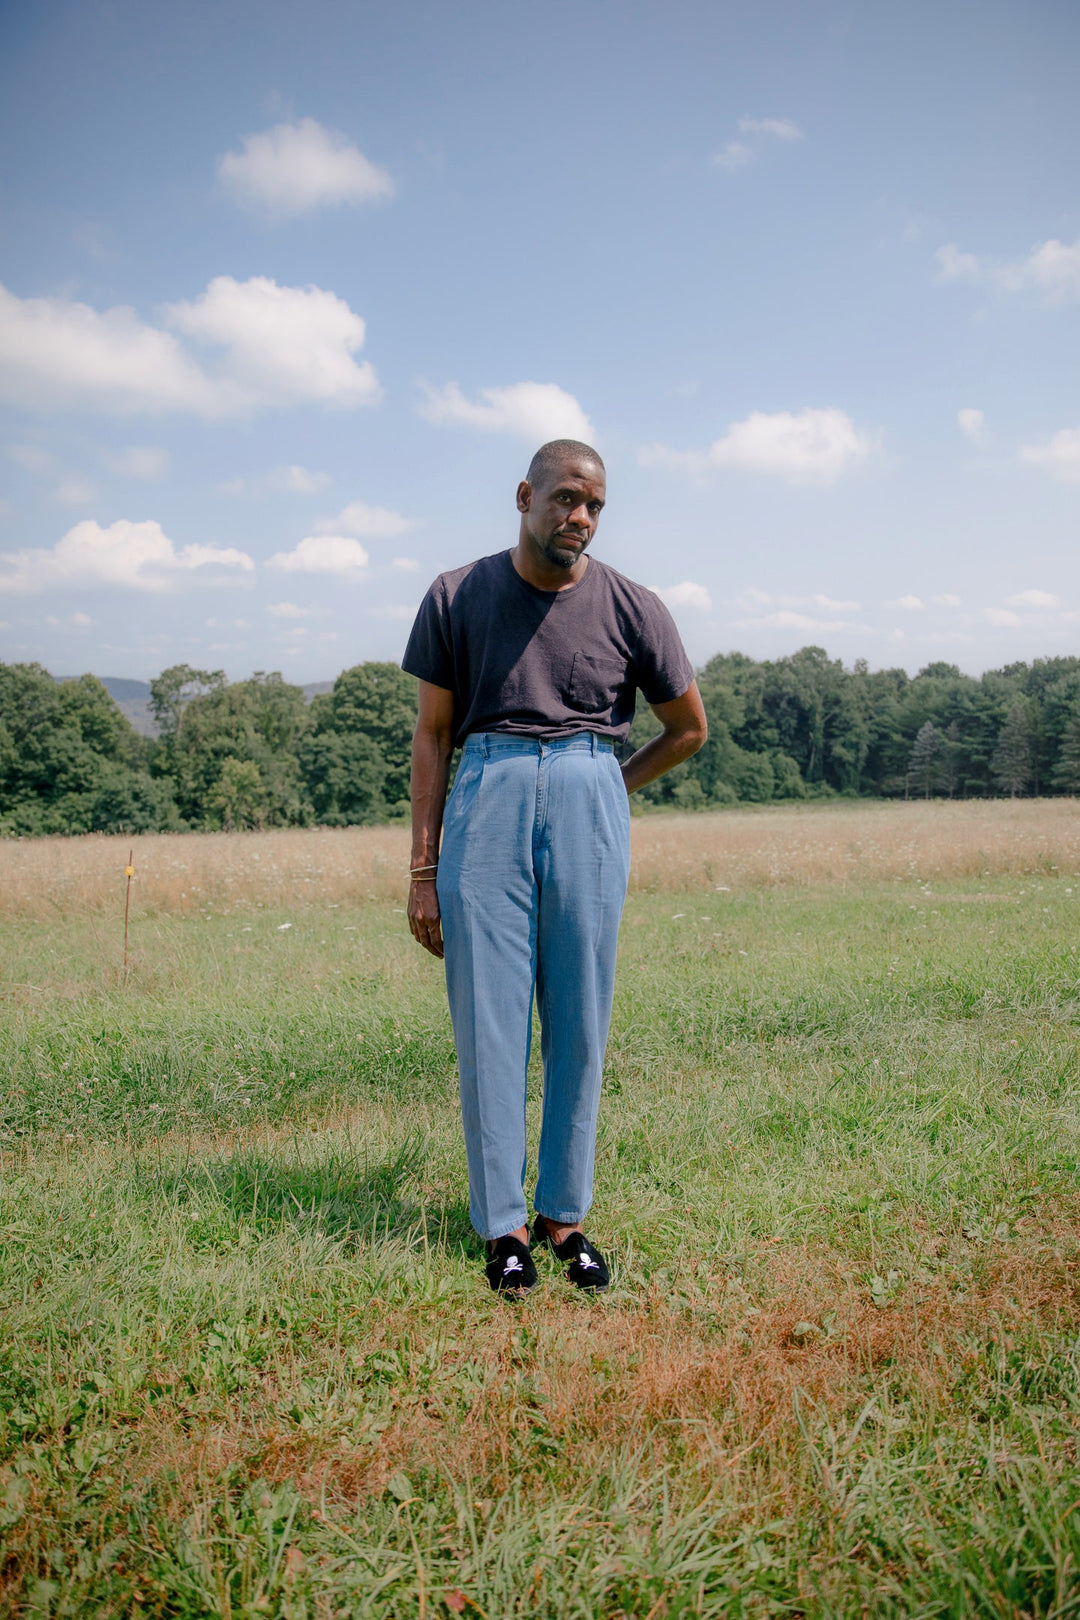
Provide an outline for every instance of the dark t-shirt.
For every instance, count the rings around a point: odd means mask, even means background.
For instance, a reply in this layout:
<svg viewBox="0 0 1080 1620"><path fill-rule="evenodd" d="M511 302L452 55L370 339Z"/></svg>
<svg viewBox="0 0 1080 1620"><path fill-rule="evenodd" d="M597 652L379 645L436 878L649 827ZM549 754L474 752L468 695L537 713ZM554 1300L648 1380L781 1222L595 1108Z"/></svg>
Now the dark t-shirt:
<svg viewBox="0 0 1080 1620"><path fill-rule="evenodd" d="M684 695L695 676L669 612L656 595L592 557L579 583L560 591L541 591L517 574L507 550L438 576L420 606L401 665L409 674L455 693L454 738L458 746L472 732L499 731L528 736L563 737L584 731L624 741L633 719L637 689L653 705Z"/></svg>

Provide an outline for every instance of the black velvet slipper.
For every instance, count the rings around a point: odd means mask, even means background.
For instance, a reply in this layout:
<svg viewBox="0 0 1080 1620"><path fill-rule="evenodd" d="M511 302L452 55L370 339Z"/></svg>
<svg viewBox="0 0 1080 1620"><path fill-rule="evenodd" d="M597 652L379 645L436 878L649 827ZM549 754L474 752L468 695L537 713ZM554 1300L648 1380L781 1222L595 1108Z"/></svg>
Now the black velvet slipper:
<svg viewBox="0 0 1080 1620"><path fill-rule="evenodd" d="M496 1292L523 1294L534 1288L539 1279L528 1245L510 1234L487 1243L488 1258L485 1269L490 1286Z"/></svg>
<svg viewBox="0 0 1080 1620"><path fill-rule="evenodd" d="M548 1231L544 1217L538 1217L534 1230L533 1243L548 1246L558 1261L569 1262L565 1276L578 1288L595 1292L606 1291L610 1285L610 1274L606 1261L598 1249L580 1232L571 1233L561 1244L555 1244Z"/></svg>

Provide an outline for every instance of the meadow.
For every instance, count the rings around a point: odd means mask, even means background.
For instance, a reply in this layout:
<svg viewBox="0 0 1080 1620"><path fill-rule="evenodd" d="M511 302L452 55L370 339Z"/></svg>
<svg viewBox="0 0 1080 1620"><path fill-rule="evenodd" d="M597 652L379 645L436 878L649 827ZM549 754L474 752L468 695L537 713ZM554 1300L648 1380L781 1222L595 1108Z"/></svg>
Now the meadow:
<svg viewBox="0 0 1080 1620"><path fill-rule="evenodd" d="M542 1288L519 1307L490 1294L467 1213L454 1055L439 966L410 940L403 911L407 838L401 828L0 842L0 1614L47 1616L528 1616L654 1620L677 1616L1040 1616L1080 1615L1080 811L1074 800L849 804L638 817L589 1229L614 1262L611 1296L582 1299L542 1260ZM134 841L130 966L123 972L124 867Z"/></svg>

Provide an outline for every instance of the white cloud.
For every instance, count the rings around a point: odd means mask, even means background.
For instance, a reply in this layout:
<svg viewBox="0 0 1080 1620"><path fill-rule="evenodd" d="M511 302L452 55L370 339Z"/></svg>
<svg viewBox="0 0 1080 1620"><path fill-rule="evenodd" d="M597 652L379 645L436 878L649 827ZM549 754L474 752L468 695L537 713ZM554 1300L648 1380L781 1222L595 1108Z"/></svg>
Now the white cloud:
<svg viewBox="0 0 1080 1620"><path fill-rule="evenodd" d="M704 585L691 581L685 581L665 588L655 586L649 587L671 608L690 608L702 611L712 611L712 601L709 591Z"/></svg>
<svg viewBox="0 0 1080 1620"><path fill-rule="evenodd" d="M290 464L275 469L270 475L268 481L271 488L289 493L308 494L317 493L329 485L332 480L328 474L321 472L313 472L300 465Z"/></svg>
<svg viewBox="0 0 1080 1620"><path fill-rule="evenodd" d="M393 560L392 566L400 571L412 573L418 571L419 567L419 563L417 559L406 557L398 557Z"/></svg>
<svg viewBox="0 0 1080 1620"><path fill-rule="evenodd" d="M737 607L744 611L752 612L757 609L772 606L787 610L800 610L811 607L834 613L849 614L861 611L862 603L858 601L836 599L819 592L804 596L784 594L779 596L751 587L740 592L735 601ZM808 619L808 623L818 623L813 619ZM801 611L797 616L806 617Z"/></svg>
<svg viewBox="0 0 1080 1620"><path fill-rule="evenodd" d="M1021 625L1023 621L1016 612L1005 609L986 608L982 616L986 622L995 626L1012 627Z"/></svg>
<svg viewBox="0 0 1080 1620"><path fill-rule="evenodd" d="M754 151L747 143L731 139L713 158L713 163L731 172L735 172L753 162L756 155Z"/></svg>
<svg viewBox="0 0 1080 1620"><path fill-rule="evenodd" d="M80 407L124 413L181 411L211 417L246 414L257 408L315 401L344 407L372 403L379 398L379 383L371 365L353 358L365 341L365 322L333 293L317 287L284 287L263 276L241 283L222 275L212 280L198 300L175 304L166 310L166 324L196 340L224 351L218 371L209 375L182 347L173 333L144 323L132 309L120 306L99 313L88 305L58 298L20 299L0 286L0 396L14 404L37 408Z"/></svg>
<svg viewBox="0 0 1080 1620"><path fill-rule="evenodd" d="M268 559L268 567L288 572L328 575L354 580L368 568L369 554L356 539L343 536L321 535L304 537L290 553L278 552Z"/></svg>
<svg viewBox="0 0 1080 1620"><path fill-rule="evenodd" d="M167 452L161 448L146 446L130 446L120 451L107 453L104 458L107 466L116 474L143 481L157 480L165 476L169 468L169 457Z"/></svg>
<svg viewBox="0 0 1080 1620"><path fill-rule="evenodd" d="M254 277L242 283L229 276L214 277L199 300L171 305L167 313L169 322L187 335L224 349L229 383L240 392L246 408L257 405L278 405L321 400L341 407L374 403L381 394L375 373L369 362L358 363L352 356L365 342L365 322L336 294L312 285L302 288L284 287L267 277Z"/></svg>
<svg viewBox="0 0 1080 1620"><path fill-rule="evenodd" d="M908 611L914 611L916 612L925 610L925 603L918 596L909 593L895 600L894 605Z"/></svg>
<svg viewBox="0 0 1080 1620"><path fill-rule="evenodd" d="M591 442L593 429L577 399L556 384L525 382L479 390L481 403L469 403L455 381L440 388L421 382L426 399L418 408L421 415L436 425L468 425L492 432L511 434L536 444L561 437Z"/></svg>
<svg viewBox="0 0 1080 1620"><path fill-rule="evenodd" d="M1022 446L1020 453L1022 459L1045 468L1053 475L1065 481L1080 481L1080 427L1071 429L1063 429L1053 435L1048 444L1041 446L1032 445Z"/></svg>
<svg viewBox="0 0 1080 1620"><path fill-rule="evenodd" d="M986 434L984 412L978 409L969 407L960 409L957 416L958 425L961 431L972 443L979 445L985 442Z"/></svg>
<svg viewBox="0 0 1080 1620"><path fill-rule="evenodd" d="M6 447L6 455L28 472L40 476L50 471L55 464L54 456L38 445L11 444Z"/></svg>
<svg viewBox="0 0 1080 1620"><path fill-rule="evenodd" d="M953 594L945 593L933 596L932 600L935 605L953 608L957 608L962 605L961 598Z"/></svg>
<svg viewBox="0 0 1080 1620"><path fill-rule="evenodd" d="M0 286L0 387L6 400L17 405L47 408L59 405L89 405L121 411L187 410L209 415L224 414L220 388L185 354L171 334L144 324L131 308L119 306L101 313L84 304L57 298L20 299Z"/></svg>
<svg viewBox="0 0 1080 1620"><path fill-rule="evenodd" d="M0 590L24 595L43 590L79 586L109 586L163 592L192 579L200 570L212 570L211 582L222 582L222 571L234 577L249 575L255 570L252 558L240 550L196 544L176 548L157 522L120 520L105 528L90 519L74 525L53 548L28 548L0 555Z"/></svg>
<svg viewBox="0 0 1080 1620"><path fill-rule="evenodd" d="M740 118L738 126L741 133L751 135L766 135L789 141L803 140L803 132L792 120L785 118L766 118L762 119Z"/></svg>
<svg viewBox="0 0 1080 1620"><path fill-rule="evenodd" d="M87 627L93 625L93 620L86 614L82 612L74 612L71 617L71 622L78 627Z"/></svg>
<svg viewBox="0 0 1080 1620"><path fill-rule="evenodd" d="M411 622L415 617L419 604L404 604L396 603L382 606L371 610L378 616L394 621Z"/></svg>
<svg viewBox="0 0 1080 1620"><path fill-rule="evenodd" d="M785 118L753 118L745 117L738 120L739 135L749 139L732 139L713 157L713 163L732 173L757 160L761 138L773 138L785 141L797 141L803 139L803 132L792 120Z"/></svg>
<svg viewBox="0 0 1080 1620"><path fill-rule="evenodd" d="M996 274L999 281L1008 290L1025 290L1031 288L1041 291L1053 298L1069 295L1080 296L1080 239L1070 245L1051 239L1034 246L1026 259L1002 267Z"/></svg>
<svg viewBox="0 0 1080 1620"><path fill-rule="evenodd" d="M820 633L839 633L857 628L846 620L829 620L788 609L780 609L766 614L744 618L733 621L734 627L788 629Z"/></svg>
<svg viewBox="0 0 1080 1620"><path fill-rule="evenodd" d="M1009 597L1007 601L1009 606L1015 608L1023 608L1050 609L1060 607L1061 601L1058 596L1040 589L1029 589Z"/></svg>
<svg viewBox="0 0 1080 1620"><path fill-rule="evenodd" d="M53 499L61 505L84 506L95 500L97 492L95 486L85 479L75 476L62 480L53 492Z"/></svg>
<svg viewBox="0 0 1080 1620"><path fill-rule="evenodd" d="M307 608L288 602L281 602L268 605L266 610L269 615L276 618L293 620L311 616L316 610L312 608Z"/></svg>
<svg viewBox="0 0 1080 1620"><path fill-rule="evenodd" d="M1080 239L1070 245L1051 238L1033 246L1026 257L1012 261L998 262L962 251L954 244L947 244L937 251L938 279L944 281L962 280L983 281L1009 292L1037 291L1052 301L1080 295Z"/></svg>
<svg viewBox="0 0 1080 1620"><path fill-rule="evenodd" d="M730 467L802 483L831 484L870 452L871 441L843 411L834 408L805 409L800 412L754 413L733 425L704 452L677 451L661 445L645 446L638 454L642 465L684 469L700 474L716 468Z"/></svg>
<svg viewBox="0 0 1080 1620"><path fill-rule="evenodd" d="M358 500L349 503L337 516L321 520L314 525L319 534L342 534L363 538L393 538L404 534L415 527L415 523L392 509L370 506Z"/></svg>
<svg viewBox="0 0 1080 1620"><path fill-rule="evenodd" d="M394 187L390 175L363 155L346 137L329 130L313 119L307 118L243 137L241 151L231 151L218 160L219 179L243 202L282 216L294 216L320 206L373 201L393 196Z"/></svg>
<svg viewBox="0 0 1080 1620"><path fill-rule="evenodd" d="M938 266L937 279L941 281L970 280L978 280L982 273L979 260L973 254L961 252L955 244L946 244L935 253Z"/></svg>

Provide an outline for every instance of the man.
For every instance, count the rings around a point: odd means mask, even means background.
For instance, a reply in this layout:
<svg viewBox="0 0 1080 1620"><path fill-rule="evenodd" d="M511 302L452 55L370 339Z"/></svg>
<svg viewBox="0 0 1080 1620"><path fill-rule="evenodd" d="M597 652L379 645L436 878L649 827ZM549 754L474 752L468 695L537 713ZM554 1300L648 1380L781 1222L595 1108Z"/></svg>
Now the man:
<svg viewBox="0 0 1080 1620"><path fill-rule="evenodd" d="M487 1277L493 1289L521 1294L536 1284L524 1192L526 1147L525 1104L534 992L541 1024L544 1083L533 1245L548 1245L579 1288L606 1289L609 1268L581 1227L591 1201L597 1113L612 1001L617 935L629 872L629 794L694 754L706 739L706 720L693 672L670 616L657 596L587 555L606 497L605 469L595 449L560 439L539 449L516 493L520 524L516 547L438 576L420 607L402 665L421 681L412 759L413 836L408 917L416 941L444 962L458 1058L473 1224L487 1243ZM639 688L663 730L619 768L613 746L627 737ZM452 794L445 802L453 747L463 750Z"/></svg>

